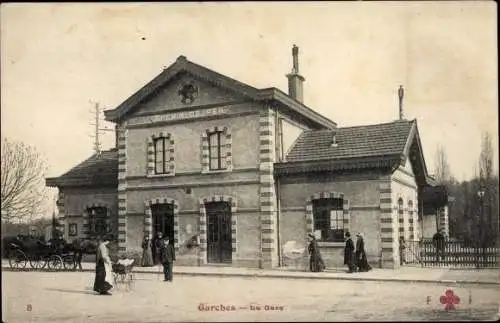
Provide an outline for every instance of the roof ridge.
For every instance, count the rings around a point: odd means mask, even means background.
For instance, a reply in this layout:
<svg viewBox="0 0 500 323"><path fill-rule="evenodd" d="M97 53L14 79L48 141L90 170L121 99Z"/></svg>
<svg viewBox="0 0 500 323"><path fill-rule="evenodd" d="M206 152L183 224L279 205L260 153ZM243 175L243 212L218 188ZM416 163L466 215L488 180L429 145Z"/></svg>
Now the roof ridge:
<svg viewBox="0 0 500 323"><path fill-rule="evenodd" d="M415 119L411 119L413 120L396 120L388 122L384 122L372 124L360 125L349 126L345 127L340 127L336 129L362 128L365 127L377 126L393 124L400 123L411 123L415 122Z"/></svg>
<svg viewBox="0 0 500 323"><path fill-rule="evenodd" d="M350 129L355 128L363 128L377 126L387 125L399 123L406 123L410 124L416 122L416 121L417 120L414 119L410 120L397 120L389 122L371 124L359 125L349 126L343 127L339 127L335 129L308 129L303 131L303 133L310 133L314 132L315 133L323 133L334 132L338 130Z"/></svg>
<svg viewBox="0 0 500 323"><path fill-rule="evenodd" d="M187 63L193 65L194 67L206 70L216 75L217 76L235 83L235 84L250 88L255 91L259 91L259 89L253 86L226 75L218 72L212 69L194 62L187 59L186 60Z"/></svg>

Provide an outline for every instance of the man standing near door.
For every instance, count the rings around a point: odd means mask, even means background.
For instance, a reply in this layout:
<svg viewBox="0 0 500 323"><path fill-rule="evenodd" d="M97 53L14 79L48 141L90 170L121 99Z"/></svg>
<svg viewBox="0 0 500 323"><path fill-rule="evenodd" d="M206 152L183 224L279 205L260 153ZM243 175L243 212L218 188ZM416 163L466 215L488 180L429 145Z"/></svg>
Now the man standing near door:
<svg viewBox="0 0 500 323"><path fill-rule="evenodd" d="M169 237L165 237L163 240L164 243L160 251L161 261L163 265L164 273L164 281L168 281L172 282L173 276L173 263L175 260L175 250L173 244L170 243Z"/></svg>
<svg viewBox="0 0 500 323"><path fill-rule="evenodd" d="M160 259L160 253L161 249L163 246L163 233L158 231L153 239L151 246L152 252L152 256L154 264L155 265L159 264L161 262Z"/></svg>

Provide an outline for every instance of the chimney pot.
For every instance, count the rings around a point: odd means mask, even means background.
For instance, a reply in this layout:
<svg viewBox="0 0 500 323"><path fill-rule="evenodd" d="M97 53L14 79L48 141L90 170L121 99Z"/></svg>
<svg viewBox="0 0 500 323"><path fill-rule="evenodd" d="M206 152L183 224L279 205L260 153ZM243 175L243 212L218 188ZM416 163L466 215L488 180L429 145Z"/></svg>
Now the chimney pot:
<svg viewBox="0 0 500 323"><path fill-rule="evenodd" d="M336 133L335 130L332 134L332 142L331 146L333 147L337 147L338 145L337 140Z"/></svg>
<svg viewBox="0 0 500 323"><path fill-rule="evenodd" d="M305 80L299 73L299 63L298 59L299 47L294 44L292 48L292 54L293 62L292 69L291 73L287 75L288 81L288 88L289 86L288 92L289 96L298 101L303 103L303 83Z"/></svg>

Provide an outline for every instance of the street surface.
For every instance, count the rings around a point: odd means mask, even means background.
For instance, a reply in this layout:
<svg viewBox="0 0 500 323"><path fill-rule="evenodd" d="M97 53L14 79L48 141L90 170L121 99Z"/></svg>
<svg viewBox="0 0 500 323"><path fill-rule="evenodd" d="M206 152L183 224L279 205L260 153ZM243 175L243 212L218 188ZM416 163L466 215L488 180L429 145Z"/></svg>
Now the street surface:
<svg viewBox="0 0 500 323"><path fill-rule="evenodd" d="M147 322L218 321L349 321L400 320L404 321L419 320L493 320L498 318L500 293L497 287L475 286L470 288L417 283L322 280L230 277L232 278L174 276L174 283L163 282L157 274L137 274L132 290L128 290L120 284L111 297L96 295L92 292L93 272L3 272L2 274L2 322ZM454 310L445 311L439 299L449 287L461 299Z"/></svg>

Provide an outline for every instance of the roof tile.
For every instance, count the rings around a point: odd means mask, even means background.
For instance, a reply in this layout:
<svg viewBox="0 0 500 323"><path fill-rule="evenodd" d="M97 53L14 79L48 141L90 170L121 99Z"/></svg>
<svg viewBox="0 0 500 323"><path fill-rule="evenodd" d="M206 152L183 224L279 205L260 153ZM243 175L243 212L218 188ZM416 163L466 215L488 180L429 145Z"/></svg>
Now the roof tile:
<svg viewBox="0 0 500 323"><path fill-rule="evenodd" d="M287 162L309 161L331 159L344 159L375 156L385 156L389 155L402 154L412 128L414 121L399 120L394 122L381 124L338 128L334 130L312 130L303 132L296 141L286 158ZM332 146L333 136L334 132L336 137L337 146Z"/></svg>
<svg viewBox="0 0 500 323"><path fill-rule="evenodd" d="M87 185L117 185L118 169L118 156L117 149L110 149L112 150L102 151L100 155L95 154L73 168L64 174L56 178L51 178L47 179L47 184L53 186L63 186L74 185L78 186Z"/></svg>

